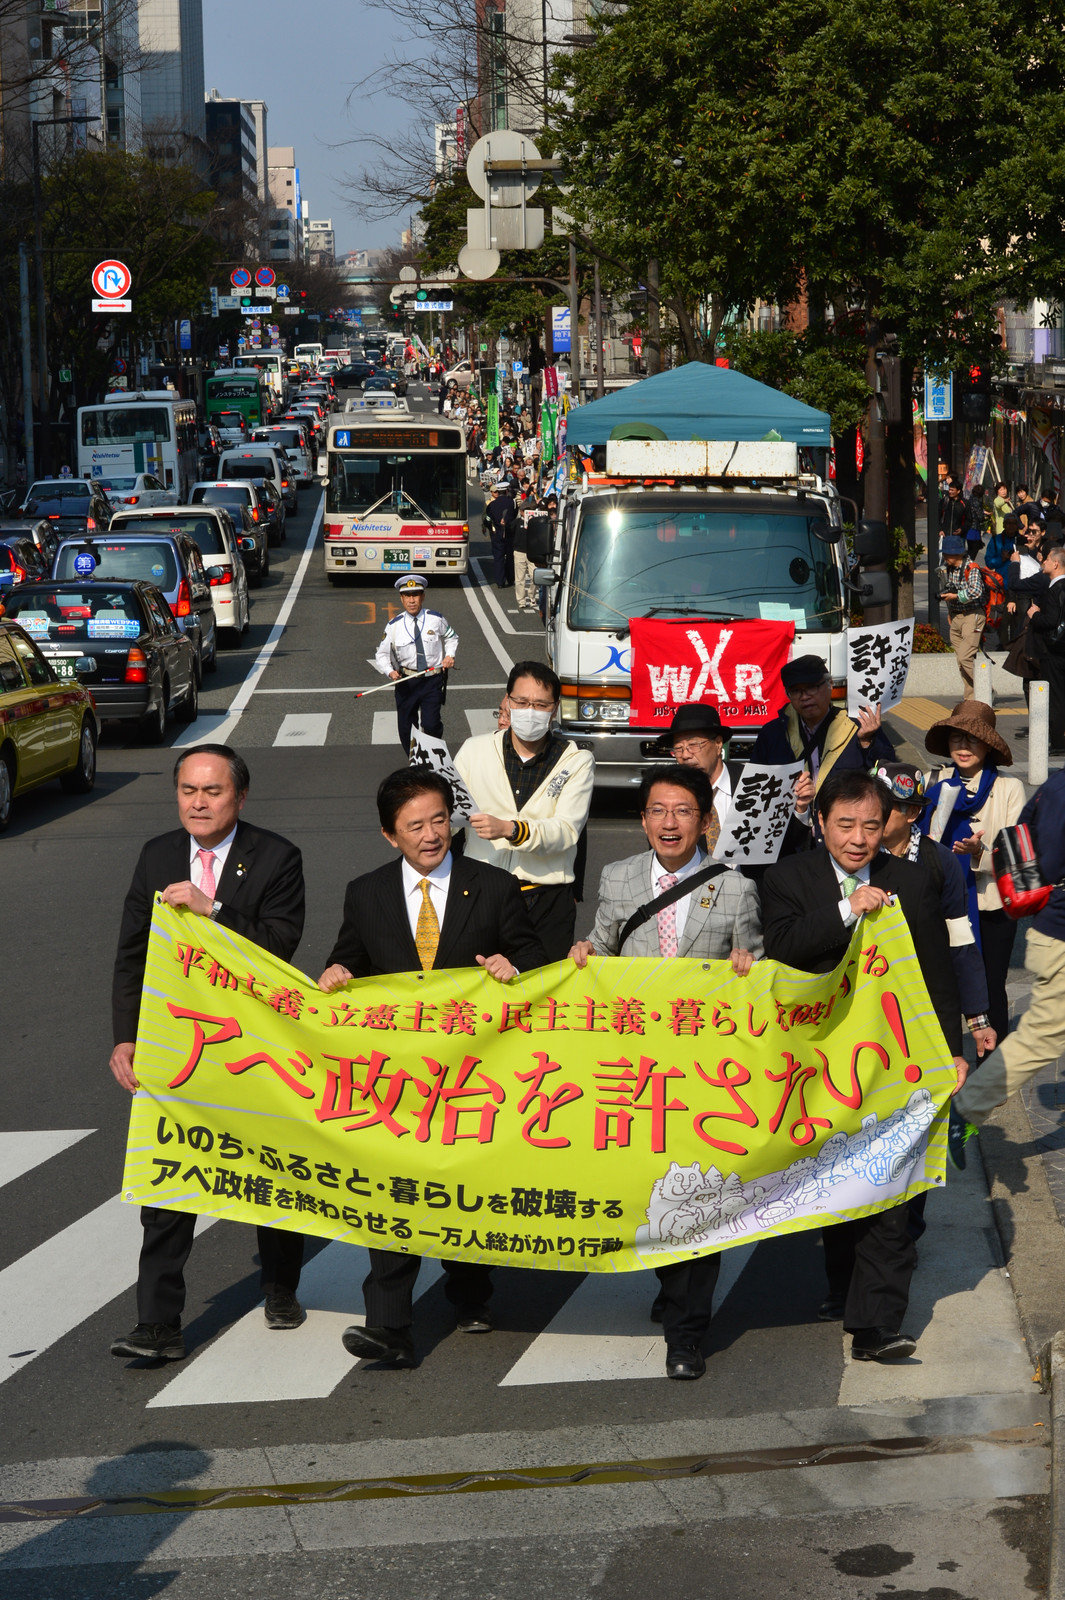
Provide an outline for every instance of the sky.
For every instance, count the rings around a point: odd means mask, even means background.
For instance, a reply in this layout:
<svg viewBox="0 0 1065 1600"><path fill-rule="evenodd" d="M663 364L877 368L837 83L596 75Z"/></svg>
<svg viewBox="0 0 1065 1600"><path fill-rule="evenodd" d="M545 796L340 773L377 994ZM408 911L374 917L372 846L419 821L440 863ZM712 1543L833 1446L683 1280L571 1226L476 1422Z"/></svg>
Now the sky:
<svg viewBox="0 0 1065 1600"><path fill-rule="evenodd" d="M392 23L386 14L348 0L205 0L203 11L206 91L217 88L223 97L264 100L268 106L267 129L270 146L293 146L311 219L333 218L338 256L358 247L378 248L394 244L407 219L369 223L359 219L344 196L344 177L365 163L361 149L353 144L338 149L364 129L386 132L407 126L407 108L384 98L347 105L352 86L389 54Z"/></svg>

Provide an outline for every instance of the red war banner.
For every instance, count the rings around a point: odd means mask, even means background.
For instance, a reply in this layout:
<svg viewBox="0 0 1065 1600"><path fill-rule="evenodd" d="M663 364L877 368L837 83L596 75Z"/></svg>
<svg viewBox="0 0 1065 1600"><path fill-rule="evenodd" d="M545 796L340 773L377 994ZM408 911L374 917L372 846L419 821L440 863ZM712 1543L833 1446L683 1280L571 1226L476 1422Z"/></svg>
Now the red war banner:
<svg viewBox="0 0 1065 1600"><path fill-rule="evenodd" d="M632 658L630 724L644 727L669 723L677 709L686 704L714 704L726 728L756 728L773 719L786 702L779 674L788 657L795 631L793 622L755 620L718 623L701 621L634 618L629 620Z"/></svg>

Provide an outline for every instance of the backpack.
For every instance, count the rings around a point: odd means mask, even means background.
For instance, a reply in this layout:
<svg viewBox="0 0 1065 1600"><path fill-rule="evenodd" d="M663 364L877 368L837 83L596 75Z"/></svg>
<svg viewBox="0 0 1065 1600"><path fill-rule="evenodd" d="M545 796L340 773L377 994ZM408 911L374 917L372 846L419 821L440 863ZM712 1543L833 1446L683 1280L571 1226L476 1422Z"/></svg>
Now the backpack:
<svg viewBox="0 0 1065 1600"><path fill-rule="evenodd" d="M993 628L998 627L1005 609L1006 599L1005 585L1002 576L993 568L983 565L978 568L985 586L984 606L986 625Z"/></svg>

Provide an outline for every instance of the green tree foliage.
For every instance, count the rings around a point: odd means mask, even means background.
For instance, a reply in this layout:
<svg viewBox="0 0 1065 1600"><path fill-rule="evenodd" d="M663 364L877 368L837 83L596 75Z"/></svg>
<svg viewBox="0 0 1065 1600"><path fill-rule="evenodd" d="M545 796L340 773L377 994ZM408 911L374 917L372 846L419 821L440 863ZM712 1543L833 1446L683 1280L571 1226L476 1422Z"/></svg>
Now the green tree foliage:
<svg viewBox="0 0 1065 1600"><path fill-rule="evenodd" d="M731 364L738 370L831 415L833 433L839 435L862 422L868 402L868 390L864 371L865 345L859 337L836 337L814 330L802 334L787 330L752 334L734 326L725 331L724 348Z"/></svg>

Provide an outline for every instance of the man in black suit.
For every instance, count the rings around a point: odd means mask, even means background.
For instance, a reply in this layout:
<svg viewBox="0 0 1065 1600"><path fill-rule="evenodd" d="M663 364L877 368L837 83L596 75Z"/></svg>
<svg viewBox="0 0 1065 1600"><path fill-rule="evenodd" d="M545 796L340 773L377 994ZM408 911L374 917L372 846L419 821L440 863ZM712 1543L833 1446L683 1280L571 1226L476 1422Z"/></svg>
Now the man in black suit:
<svg viewBox="0 0 1065 1600"><path fill-rule="evenodd" d="M451 855L451 785L437 772L414 766L385 777L376 795L382 832L401 858L347 884L343 923L319 986L325 992L335 991L354 978L479 964L501 983L545 964L547 958L530 920L516 878L497 867ZM421 1257L371 1248L371 1271L364 1283L366 1327L352 1325L342 1334L345 1347L354 1355L409 1368L416 1364L411 1330L413 1289ZM492 1326L486 1303L491 1293L491 1268L478 1263L448 1262L445 1293L457 1310L457 1327L464 1332L489 1332Z"/></svg>
<svg viewBox="0 0 1065 1600"><path fill-rule="evenodd" d="M766 957L808 972L831 972L845 956L854 923L896 897L907 920L925 986L954 1059L960 1089L968 1067L961 1053L960 1005L946 927L931 874L880 849L892 797L883 785L863 771L845 771L829 776L818 793L818 818L825 844L770 867L762 883L763 933ZM909 1230L906 1203L823 1230L830 1295L820 1310L823 1321L842 1314L845 1331L852 1333L852 1357L879 1361L905 1358L913 1354L917 1341L901 1331L916 1254Z"/></svg>
<svg viewBox="0 0 1065 1600"><path fill-rule="evenodd" d="M1048 588L1030 604L1028 609L1029 633L1040 675L1045 676L1049 686L1049 739L1051 754L1065 753L1065 639L1057 638L1057 629L1065 630L1065 550L1059 545L1051 547L1042 563L1042 571L1048 581Z"/></svg>
<svg viewBox="0 0 1065 1600"><path fill-rule="evenodd" d="M112 1003L115 1043L109 1066L118 1083L131 1094L137 1090L134 1054L154 895L160 894L167 904L216 921L284 959L292 960L303 930L305 898L301 854L287 839L239 820L251 780L244 760L225 745L201 745L180 754L173 773L181 828L148 841L141 853L125 903L114 970ZM184 1266L192 1247L196 1215L146 1206L141 1211L144 1233L137 1286L138 1322L130 1334L111 1343L112 1355L177 1360L186 1354L180 1321L185 1299ZM302 1263L304 1238L289 1231L257 1228L267 1326L280 1330L298 1327L305 1317L295 1295Z"/></svg>

